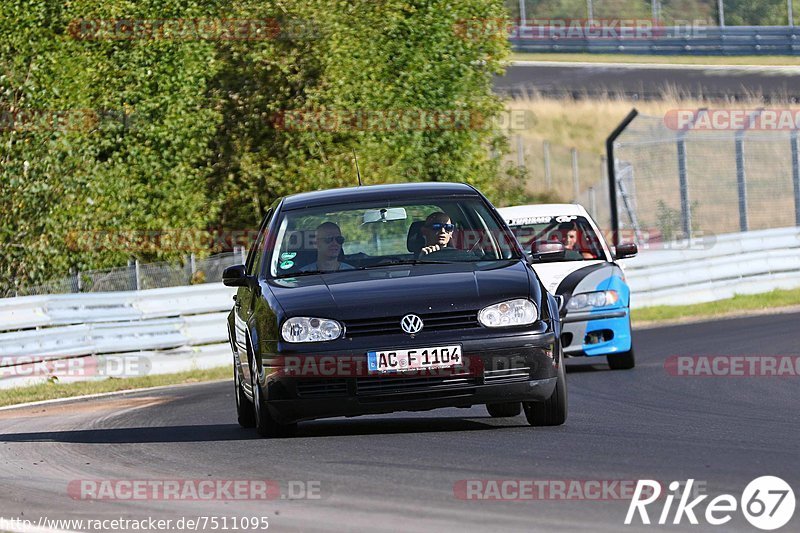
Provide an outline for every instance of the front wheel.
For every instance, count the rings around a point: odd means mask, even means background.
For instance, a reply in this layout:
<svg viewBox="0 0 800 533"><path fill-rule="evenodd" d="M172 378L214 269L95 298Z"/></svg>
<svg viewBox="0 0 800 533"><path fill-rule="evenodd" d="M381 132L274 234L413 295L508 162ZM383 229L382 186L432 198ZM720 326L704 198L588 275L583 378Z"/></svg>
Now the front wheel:
<svg viewBox="0 0 800 533"><path fill-rule="evenodd" d="M528 423L532 426L555 426L564 424L567 417L567 390L563 354L560 358L556 385L550 398L541 402L523 402L522 404Z"/></svg>
<svg viewBox="0 0 800 533"><path fill-rule="evenodd" d="M270 438L290 437L294 435L297 428L297 424L280 424L272 417L264 400L258 377L259 373L255 359L251 358L251 382L253 393L253 404L255 416L255 427L257 432L261 437Z"/></svg>
<svg viewBox="0 0 800 533"><path fill-rule="evenodd" d="M635 368L635 359L633 347L628 351L620 353L607 355L607 359L610 369L615 370L623 370Z"/></svg>

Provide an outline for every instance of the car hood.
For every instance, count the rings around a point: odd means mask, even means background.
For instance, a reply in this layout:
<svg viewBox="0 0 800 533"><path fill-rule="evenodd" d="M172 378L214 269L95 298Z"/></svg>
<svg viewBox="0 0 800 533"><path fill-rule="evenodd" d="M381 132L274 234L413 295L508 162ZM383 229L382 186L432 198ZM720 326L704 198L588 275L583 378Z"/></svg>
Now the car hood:
<svg viewBox="0 0 800 533"><path fill-rule="evenodd" d="M392 317L408 313L432 313L453 311L474 310L510 298L530 297L530 280L527 265L521 261L502 261L491 263L458 263L442 265L424 265L396 266L269 280L267 284L287 316L319 316L346 320L364 318Z"/></svg>
<svg viewBox="0 0 800 533"><path fill-rule="evenodd" d="M534 264L533 268L545 287L551 294L555 294L558 287L565 278L571 273L584 268L606 263L606 261L598 260L583 261L577 260L575 261L566 261Z"/></svg>

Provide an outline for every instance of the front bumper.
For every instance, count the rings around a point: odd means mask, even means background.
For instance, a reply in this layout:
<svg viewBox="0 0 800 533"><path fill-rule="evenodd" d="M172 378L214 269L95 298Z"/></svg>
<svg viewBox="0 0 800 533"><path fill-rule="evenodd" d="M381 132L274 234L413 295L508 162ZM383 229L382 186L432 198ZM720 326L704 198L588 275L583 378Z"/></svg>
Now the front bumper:
<svg viewBox="0 0 800 533"><path fill-rule="evenodd" d="M585 312L572 312L567 314L562 321L562 333L561 338L563 350L566 357L585 356L599 356L629 351L631 347L631 336L629 312L629 308L624 307Z"/></svg>
<svg viewBox="0 0 800 533"><path fill-rule="evenodd" d="M551 331L542 333L527 333L495 337L471 338L460 335L437 336L436 341L416 339L412 341L406 336L399 337L396 343L381 337L379 347L307 354L275 355L263 358L264 396L273 418L283 423L320 418L424 410L446 407L465 407L489 403L547 400L552 394L557 380L559 360L557 339ZM371 349L408 348L452 344L461 344L465 364L457 370L429 371L425 373L370 374L366 369L366 352ZM286 370L289 357L302 357L306 363L293 368L319 370L314 361L346 360L349 364L336 367L328 365L324 377L317 372L290 375Z"/></svg>

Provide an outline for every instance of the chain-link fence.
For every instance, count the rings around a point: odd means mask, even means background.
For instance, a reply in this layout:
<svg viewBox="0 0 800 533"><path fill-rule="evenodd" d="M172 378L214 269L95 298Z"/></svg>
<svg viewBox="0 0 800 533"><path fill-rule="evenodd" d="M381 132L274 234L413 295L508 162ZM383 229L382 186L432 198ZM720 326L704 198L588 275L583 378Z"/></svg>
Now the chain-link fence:
<svg viewBox="0 0 800 533"><path fill-rule="evenodd" d="M512 18L525 20L561 18L580 19L618 19L647 18L665 25L684 24L688 21L704 21L710 25L795 25L800 24L800 2L792 0L760 0L758 9L751 9L746 4L730 0L717 1L699 0L684 0L680 1L658 0L635 1L631 0L505 0L505 4Z"/></svg>
<svg viewBox="0 0 800 533"><path fill-rule="evenodd" d="M609 194L606 159L602 156L558 145L524 135L514 135L510 138L511 148L510 161L519 168L524 169L528 177L526 184L526 192L535 197L546 201L560 203L579 203L585 207L602 228L610 227Z"/></svg>
<svg viewBox="0 0 800 533"><path fill-rule="evenodd" d="M8 297L29 295L139 290L218 282L222 281L222 271L229 266L241 264L245 261L245 252L242 247L233 252L219 254L206 258L197 259L193 254L187 257L183 263L141 263L133 260L125 267L97 270L75 271L71 276L36 286L22 288L15 292L3 296Z"/></svg>
<svg viewBox="0 0 800 533"><path fill-rule="evenodd" d="M618 190L618 212L621 229L647 230L650 239L659 236L663 240L800 225L800 162L798 158L798 130L786 126L789 122L780 120L782 115L796 118L800 112L785 110L700 110L678 110L664 117L637 116L614 143L614 153Z"/></svg>

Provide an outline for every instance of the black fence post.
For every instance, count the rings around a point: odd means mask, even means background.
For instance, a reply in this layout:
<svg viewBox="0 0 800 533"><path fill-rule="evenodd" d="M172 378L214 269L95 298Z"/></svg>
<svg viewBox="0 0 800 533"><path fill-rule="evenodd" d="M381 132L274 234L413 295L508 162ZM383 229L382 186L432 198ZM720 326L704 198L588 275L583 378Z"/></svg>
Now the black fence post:
<svg viewBox="0 0 800 533"><path fill-rule="evenodd" d="M606 141L606 159L608 174L609 201L613 246L619 245L619 216L617 208L617 198L616 173L614 151L614 143L616 140L636 117L639 113L634 107L617 127L609 136Z"/></svg>

